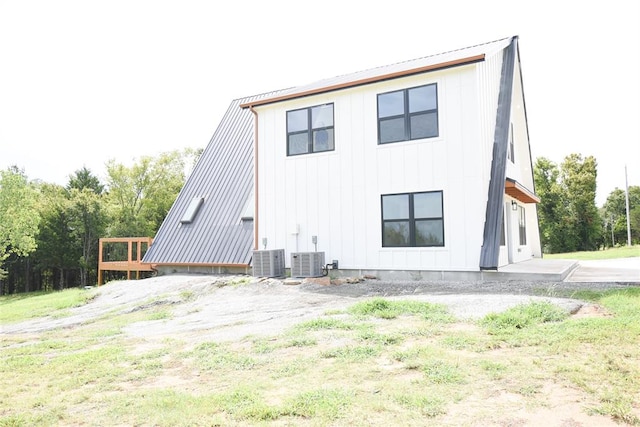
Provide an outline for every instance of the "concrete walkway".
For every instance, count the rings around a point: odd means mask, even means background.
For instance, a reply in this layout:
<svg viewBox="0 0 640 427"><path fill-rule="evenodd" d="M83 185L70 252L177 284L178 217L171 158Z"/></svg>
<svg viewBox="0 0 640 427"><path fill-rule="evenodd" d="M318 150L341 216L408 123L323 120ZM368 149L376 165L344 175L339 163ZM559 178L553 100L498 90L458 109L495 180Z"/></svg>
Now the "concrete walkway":
<svg viewBox="0 0 640 427"><path fill-rule="evenodd" d="M605 260L582 261L563 259L534 259L501 267L496 273L496 279L521 280L551 281L586 282L619 282L640 284L640 257ZM487 272L484 277L487 278Z"/></svg>
<svg viewBox="0 0 640 427"><path fill-rule="evenodd" d="M579 266L577 260L557 259L544 259L536 258L529 260L504 266L499 268L496 274L501 276L505 279L514 280L553 281L562 281Z"/></svg>
<svg viewBox="0 0 640 427"><path fill-rule="evenodd" d="M572 282L618 282L635 283L640 284L640 257L634 257L632 258L625 258L605 260L601 260L579 261L578 268L571 272L565 280Z"/></svg>

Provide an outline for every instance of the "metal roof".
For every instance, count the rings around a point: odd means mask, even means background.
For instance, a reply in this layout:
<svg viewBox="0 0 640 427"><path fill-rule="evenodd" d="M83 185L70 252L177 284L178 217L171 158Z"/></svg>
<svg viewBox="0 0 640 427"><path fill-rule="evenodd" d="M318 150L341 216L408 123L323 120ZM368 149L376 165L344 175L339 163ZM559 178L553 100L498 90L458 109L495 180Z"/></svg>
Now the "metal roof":
<svg viewBox="0 0 640 427"><path fill-rule="evenodd" d="M306 85L296 87L277 92L271 96L246 101L239 105L243 108L269 104L286 100L338 90L411 75L479 62L484 60L485 56L500 51L510 44L512 36L494 41L402 62L375 68L322 80Z"/></svg>
<svg viewBox="0 0 640 427"><path fill-rule="evenodd" d="M479 266L481 270L497 270L499 261L501 227L503 215L503 203L505 191L506 163L513 93L513 86L517 57L517 37L514 37L508 48L503 51L503 58L498 99L498 106L496 114L496 123L494 132L493 155L491 167L488 195L485 214L485 221L483 235L483 244L481 248Z"/></svg>
<svg viewBox="0 0 640 427"><path fill-rule="evenodd" d="M144 256L144 263L176 265L184 264L217 265L246 265L250 263L253 247L253 221L241 220L249 199L253 197L253 166L254 134L253 113L238 106L242 103L272 95L268 93L232 101L227 111L162 224L151 247ZM191 221L184 224L182 220L193 199L205 199Z"/></svg>

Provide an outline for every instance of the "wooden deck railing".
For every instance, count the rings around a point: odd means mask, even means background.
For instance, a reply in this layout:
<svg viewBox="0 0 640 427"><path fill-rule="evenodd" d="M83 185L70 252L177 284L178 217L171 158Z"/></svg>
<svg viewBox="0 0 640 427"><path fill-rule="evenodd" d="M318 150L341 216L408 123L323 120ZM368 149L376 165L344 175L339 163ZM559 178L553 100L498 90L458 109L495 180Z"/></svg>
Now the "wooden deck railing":
<svg viewBox="0 0 640 427"><path fill-rule="evenodd" d="M98 286L103 284L103 271L127 271L127 280L130 280L132 271L136 273L136 279L140 279L140 272L144 271L148 272L153 271L152 265L147 263L142 263L142 258L151 245L153 240L151 237L132 237L128 238L99 238ZM126 250L123 249L126 244Z"/></svg>

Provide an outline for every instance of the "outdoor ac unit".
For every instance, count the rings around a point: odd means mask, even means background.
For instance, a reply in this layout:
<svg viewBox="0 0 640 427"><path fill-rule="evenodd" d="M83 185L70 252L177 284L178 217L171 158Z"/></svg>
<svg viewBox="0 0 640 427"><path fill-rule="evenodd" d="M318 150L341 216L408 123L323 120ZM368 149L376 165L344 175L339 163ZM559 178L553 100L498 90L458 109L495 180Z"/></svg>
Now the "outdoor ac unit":
<svg viewBox="0 0 640 427"><path fill-rule="evenodd" d="M318 277L323 275L324 257L324 252L300 252L291 254L291 277Z"/></svg>
<svg viewBox="0 0 640 427"><path fill-rule="evenodd" d="M281 277L285 275L285 256L284 249L276 249L274 250L259 250L253 251L252 267L253 269L253 276L258 277Z"/></svg>

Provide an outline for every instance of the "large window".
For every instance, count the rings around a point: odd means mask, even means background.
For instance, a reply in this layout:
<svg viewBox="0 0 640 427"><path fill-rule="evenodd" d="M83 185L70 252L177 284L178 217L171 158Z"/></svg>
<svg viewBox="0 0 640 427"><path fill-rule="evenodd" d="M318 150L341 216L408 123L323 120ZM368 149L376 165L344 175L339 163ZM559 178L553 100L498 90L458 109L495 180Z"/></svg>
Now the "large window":
<svg viewBox="0 0 640 427"><path fill-rule="evenodd" d="M382 243L383 247L413 247L444 246L443 202L441 190L434 192L426 192L388 195L382 195Z"/></svg>
<svg viewBox="0 0 640 427"><path fill-rule="evenodd" d="M334 150L334 123L333 104L325 104L308 108L289 111L287 113L287 152L288 156Z"/></svg>
<svg viewBox="0 0 640 427"><path fill-rule="evenodd" d="M519 207L519 244L521 245L525 245L527 244L526 233L526 222L525 211L524 207L520 206Z"/></svg>
<svg viewBox="0 0 640 427"><path fill-rule="evenodd" d="M437 84L431 84L418 87L380 94L377 98L378 108L378 139L380 144L424 138L434 137L438 136L438 117Z"/></svg>

